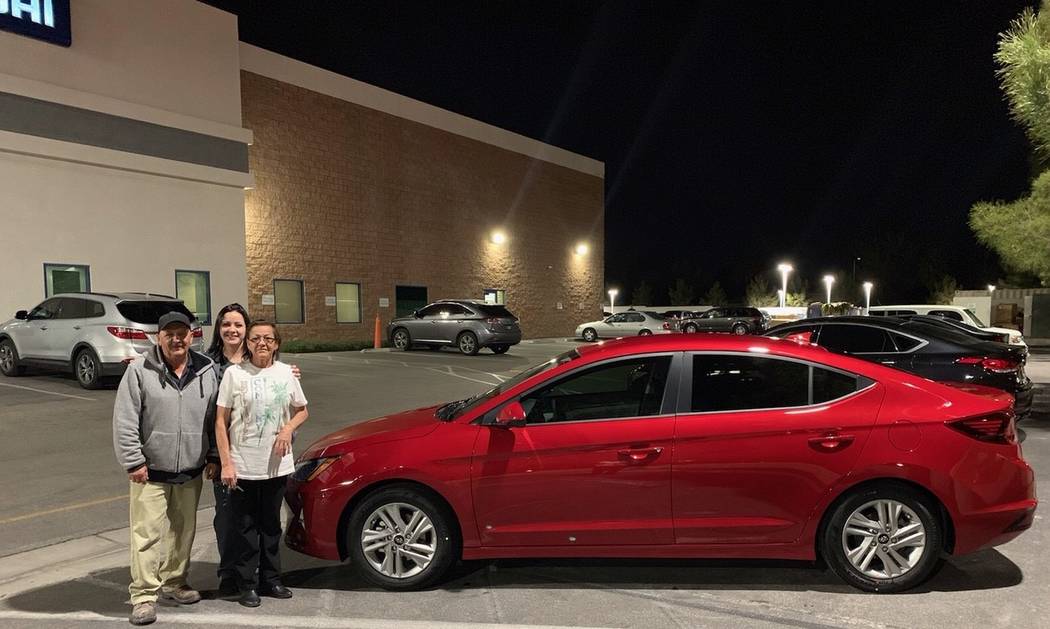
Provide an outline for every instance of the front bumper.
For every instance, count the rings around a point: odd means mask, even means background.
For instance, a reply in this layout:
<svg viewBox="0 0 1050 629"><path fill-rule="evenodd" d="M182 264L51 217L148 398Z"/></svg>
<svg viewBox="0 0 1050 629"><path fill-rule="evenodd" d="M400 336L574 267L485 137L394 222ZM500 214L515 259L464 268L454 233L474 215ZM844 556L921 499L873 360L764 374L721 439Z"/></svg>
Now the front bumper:
<svg viewBox="0 0 1050 629"><path fill-rule="evenodd" d="M1014 411L1017 418L1020 419L1028 415L1032 407L1034 396L1034 387L1030 379L1026 385L1020 386L1013 392L1015 400L1014 407Z"/></svg>
<svg viewBox="0 0 1050 629"><path fill-rule="evenodd" d="M341 507L337 506L346 503L333 500L330 491L313 489L310 483L302 483L290 477L286 486L285 501L292 513L285 531L285 543L287 547L298 552L318 558L338 561L342 560L338 544L338 527L341 515Z"/></svg>

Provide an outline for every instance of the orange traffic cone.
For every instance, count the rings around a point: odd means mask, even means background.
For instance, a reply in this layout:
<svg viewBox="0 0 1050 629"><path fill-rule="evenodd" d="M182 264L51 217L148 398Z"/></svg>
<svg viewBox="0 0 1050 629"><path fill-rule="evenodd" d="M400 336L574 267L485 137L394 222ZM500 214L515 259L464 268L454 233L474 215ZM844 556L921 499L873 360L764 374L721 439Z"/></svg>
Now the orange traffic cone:
<svg viewBox="0 0 1050 629"><path fill-rule="evenodd" d="M381 321L378 312L375 319L374 338L374 348L378 349L382 347L382 342Z"/></svg>

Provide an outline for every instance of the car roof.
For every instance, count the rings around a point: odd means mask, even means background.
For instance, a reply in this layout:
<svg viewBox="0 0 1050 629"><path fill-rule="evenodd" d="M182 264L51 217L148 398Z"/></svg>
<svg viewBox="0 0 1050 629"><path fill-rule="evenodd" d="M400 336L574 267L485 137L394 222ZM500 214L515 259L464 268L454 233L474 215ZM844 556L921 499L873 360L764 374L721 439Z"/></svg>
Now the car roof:
<svg viewBox="0 0 1050 629"><path fill-rule="evenodd" d="M502 304L492 304L483 300L471 299L439 299L432 303L453 303L463 305L472 305L483 306L487 305L491 306L496 305L504 305Z"/></svg>
<svg viewBox="0 0 1050 629"><path fill-rule="evenodd" d="M182 301L172 296L154 293L134 292L102 293L103 292L67 292L63 293L57 293L48 298L61 297L77 297L81 298L90 297L100 297L114 299L120 301L130 300L139 301Z"/></svg>
<svg viewBox="0 0 1050 629"><path fill-rule="evenodd" d="M912 304L908 305L893 305L871 306L868 310L882 311L886 310L907 309L914 309L918 308L927 309L944 309L965 310L966 308L962 306L954 305L919 304Z"/></svg>

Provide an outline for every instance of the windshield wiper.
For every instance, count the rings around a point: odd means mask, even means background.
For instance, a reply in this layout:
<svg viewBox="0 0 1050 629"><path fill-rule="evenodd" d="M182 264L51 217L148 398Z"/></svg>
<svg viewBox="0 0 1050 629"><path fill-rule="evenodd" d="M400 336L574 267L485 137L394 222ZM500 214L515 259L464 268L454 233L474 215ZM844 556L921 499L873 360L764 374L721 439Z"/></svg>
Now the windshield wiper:
<svg viewBox="0 0 1050 629"><path fill-rule="evenodd" d="M466 398L466 399L450 402L438 408L435 413L436 416L444 421L447 421L453 418L458 411L468 403L470 402L471 398Z"/></svg>

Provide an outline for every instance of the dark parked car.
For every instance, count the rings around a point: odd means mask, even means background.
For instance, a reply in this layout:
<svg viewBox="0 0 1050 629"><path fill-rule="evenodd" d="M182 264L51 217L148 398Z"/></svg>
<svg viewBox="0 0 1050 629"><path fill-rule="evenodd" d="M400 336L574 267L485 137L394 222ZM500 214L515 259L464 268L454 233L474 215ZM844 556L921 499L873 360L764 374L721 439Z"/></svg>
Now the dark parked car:
<svg viewBox="0 0 1050 629"><path fill-rule="evenodd" d="M474 355L484 346L499 354L505 353L510 346L520 343L522 335L518 319L505 306L477 300L441 300L416 311L411 315L394 319L387 325L387 335L394 347L406 351L417 345L439 348L443 346L456 346L463 354Z"/></svg>
<svg viewBox="0 0 1050 629"><path fill-rule="evenodd" d="M740 335L747 334L759 334L768 328L769 317L756 308L750 307L716 307L701 313L688 313L678 323L678 329L685 333L708 332L729 332Z"/></svg>
<svg viewBox="0 0 1050 629"><path fill-rule="evenodd" d="M989 386L1009 392L1015 396L1015 413L1020 417L1030 412L1034 387L1024 371L1026 353L1018 346L979 339L942 323L892 317L848 317L844 316L812 319L780 325L767 332L766 336L796 339L914 373L933 380Z"/></svg>

